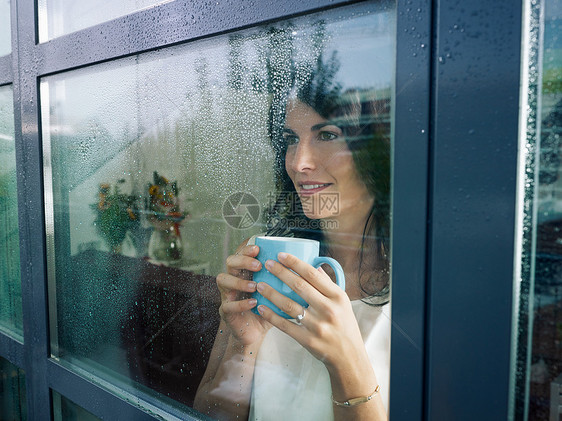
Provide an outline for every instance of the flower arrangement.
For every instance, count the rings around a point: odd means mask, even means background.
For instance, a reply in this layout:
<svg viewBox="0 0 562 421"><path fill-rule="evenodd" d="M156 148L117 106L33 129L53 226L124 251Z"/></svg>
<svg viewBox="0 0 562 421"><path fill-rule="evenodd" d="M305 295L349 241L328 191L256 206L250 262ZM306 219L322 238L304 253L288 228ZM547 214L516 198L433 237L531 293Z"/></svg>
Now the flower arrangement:
<svg viewBox="0 0 562 421"><path fill-rule="evenodd" d="M117 251L125 238L128 231L140 226L140 212L138 206L138 197L134 195L128 195L120 192L119 185L124 183L125 179L120 179L114 187L107 183L100 184L98 192L98 199L97 203L90 205L96 215L94 223L98 231L102 236L112 251Z"/></svg>
<svg viewBox="0 0 562 421"><path fill-rule="evenodd" d="M149 244L149 256L157 261L176 262L180 262L183 254L183 248L180 231L180 224L190 213L181 211L178 196L179 191L176 181L170 182L167 178L162 176L155 171L153 174L153 182L147 185L148 192L147 201L145 206L148 219L155 229Z"/></svg>
<svg viewBox="0 0 562 421"><path fill-rule="evenodd" d="M172 224L179 224L190 213L180 210L178 195L179 191L176 181L170 182L167 178L160 175L156 170L153 174L153 182L148 184L148 195L146 207L148 217L150 222L157 227L161 227L165 228Z"/></svg>

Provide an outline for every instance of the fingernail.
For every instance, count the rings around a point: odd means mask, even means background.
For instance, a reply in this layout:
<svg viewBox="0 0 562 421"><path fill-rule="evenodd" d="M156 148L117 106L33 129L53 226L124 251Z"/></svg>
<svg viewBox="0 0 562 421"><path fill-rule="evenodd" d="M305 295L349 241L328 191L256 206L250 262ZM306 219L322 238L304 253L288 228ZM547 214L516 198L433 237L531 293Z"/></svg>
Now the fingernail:
<svg viewBox="0 0 562 421"><path fill-rule="evenodd" d="M271 269L273 266L274 262L271 260L267 260L265 263L265 265L267 269Z"/></svg>
<svg viewBox="0 0 562 421"><path fill-rule="evenodd" d="M265 285L264 287L263 282L259 282L258 284L257 282L257 289L259 292L263 292L265 289Z"/></svg>
<svg viewBox="0 0 562 421"><path fill-rule="evenodd" d="M255 290L257 285L256 282L250 281L249 283L248 281L247 288L252 291L254 291Z"/></svg>
<svg viewBox="0 0 562 421"><path fill-rule="evenodd" d="M284 260L288 255L288 254L284 252L280 252L278 255L278 257L280 260Z"/></svg>
<svg viewBox="0 0 562 421"><path fill-rule="evenodd" d="M261 264L259 261L255 261L253 262L252 263L252 267L255 269L259 269Z"/></svg>
<svg viewBox="0 0 562 421"><path fill-rule="evenodd" d="M253 308L257 303L257 300L252 298L253 299L249 299L248 302Z"/></svg>
<svg viewBox="0 0 562 421"><path fill-rule="evenodd" d="M257 308L259 313L262 314L264 313L264 305L259 305Z"/></svg>

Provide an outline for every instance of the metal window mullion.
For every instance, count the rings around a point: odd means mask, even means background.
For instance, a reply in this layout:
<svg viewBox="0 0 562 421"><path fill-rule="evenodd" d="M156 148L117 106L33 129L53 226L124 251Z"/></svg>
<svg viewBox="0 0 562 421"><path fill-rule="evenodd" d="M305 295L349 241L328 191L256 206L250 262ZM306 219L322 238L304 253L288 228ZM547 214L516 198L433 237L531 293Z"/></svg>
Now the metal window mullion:
<svg viewBox="0 0 562 421"><path fill-rule="evenodd" d="M197 420L201 418L189 416L190 409L183 411L173 407L144 392L137 390L132 387L127 388L121 388L106 380L93 376L77 367L73 367L69 364L50 359L47 364L49 383L51 388L89 412L102 419L151 420L155 419L180 420Z"/></svg>
<svg viewBox="0 0 562 421"><path fill-rule="evenodd" d="M56 38L38 45L38 57L37 70L39 75L45 75L134 54L215 35L280 19L357 2L348 0L267 0L249 1L238 1L239 7L235 7L231 2L194 2L172 1Z"/></svg>
<svg viewBox="0 0 562 421"><path fill-rule="evenodd" d="M512 304L517 166L521 33L521 2L475 0L470 2L436 2L435 42L432 118L432 132L429 284L428 291L430 303L428 317L427 399L426 418L434 420L507 419L510 371Z"/></svg>
<svg viewBox="0 0 562 421"><path fill-rule="evenodd" d="M410 1L397 0L397 36L396 88L394 131L392 217L392 306L390 420L423 420L423 387L424 379L426 252L427 228L430 84L431 26L431 5L422 0Z"/></svg>
<svg viewBox="0 0 562 421"><path fill-rule="evenodd" d="M26 376L27 416L31 420L45 419L51 415L50 393L47 382L46 365L48 354L48 336L44 225L41 148L38 130L39 124L37 82L37 67L35 37L35 19L34 2L20 0L12 2L13 47L14 99L16 154L20 247L24 341L23 366Z"/></svg>

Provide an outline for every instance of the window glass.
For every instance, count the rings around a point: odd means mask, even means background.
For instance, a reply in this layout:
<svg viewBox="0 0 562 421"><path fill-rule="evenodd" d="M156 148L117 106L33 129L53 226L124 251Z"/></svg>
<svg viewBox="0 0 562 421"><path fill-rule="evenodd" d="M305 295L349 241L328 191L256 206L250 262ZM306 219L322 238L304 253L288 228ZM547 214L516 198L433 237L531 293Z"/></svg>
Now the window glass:
<svg viewBox="0 0 562 421"><path fill-rule="evenodd" d="M25 375L23 370L15 366L3 358L0 358L0 419L5 420L27 420L26 400Z"/></svg>
<svg viewBox="0 0 562 421"><path fill-rule="evenodd" d="M544 0L532 4L529 9L527 42L524 46L524 55L528 60L528 105L526 119L527 126L522 150L527 152L527 161L522 165L521 186L522 213L520 221L521 227L521 272L516 284L516 303L518 307L514 365L512 410L516 419L543 420L562 420L562 149L562 3L552 0Z"/></svg>
<svg viewBox="0 0 562 421"><path fill-rule="evenodd" d="M21 340L23 336L19 246L18 219L16 177L14 127L13 94L11 86L2 86L0 90L0 328Z"/></svg>
<svg viewBox="0 0 562 421"><path fill-rule="evenodd" d="M0 56L6 55L11 52L11 23L10 4L10 0L0 0Z"/></svg>
<svg viewBox="0 0 562 421"><path fill-rule="evenodd" d="M321 241L319 253L337 259L343 267L349 298L329 279L338 275L338 268L310 272L324 285L322 295L332 295L349 319L343 328L360 351L361 380L355 378L354 391L339 389L333 393L341 402L359 392L376 397L368 403L384 409L388 401L390 328L389 317L390 148L395 52L394 7L390 2L350 7L248 30L42 78L41 85L52 355L101 377L192 406L201 382L196 409L213 414L209 398L218 396L234 408L248 407L250 396L241 404L233 401L232 388L211 393L203 375L212 372L224 349L217 347L210 356L213 343L236 333L233 325L219 327L221 298L217 281L225 292L224 274L238 258L232 257L240 244L256 234L303 237ZM266 394L253 400L267 405L251 408L259 419L263 410L272 413L294 397L271 398L293 376L303 380L301 398L322 420L332 409L329 377L321 358L300 347L291 356L291 371L284 375L285 362L265 359L259 365L276 364L283 382L271 385L266 370L256 367L256 392ZM277 327L255 333L271 349L278 340L290 348ZM241 330L251 329L265 317L245 310ZM252 291L229 292L229 301L249 298L256 288ZM303 321L317 318L311 303ZM332 344L327 344L335 361L341 356Z"/></svg>
<svg viewBox="0 0 562 421"><path fill-rule="evenodd" d="M39 36L40 42L44 42L57 37L89 27L147 8L170 1L171 0L131 0L109 1L98 0L85 2L80 1L58 0L38 0Z"/></svg>
<svg viewBox="0 0 562 421"><path fill-rule="evenodd" d="M52 390L54 421L96 421L100 419L95 416L62 395Z"/></svg>

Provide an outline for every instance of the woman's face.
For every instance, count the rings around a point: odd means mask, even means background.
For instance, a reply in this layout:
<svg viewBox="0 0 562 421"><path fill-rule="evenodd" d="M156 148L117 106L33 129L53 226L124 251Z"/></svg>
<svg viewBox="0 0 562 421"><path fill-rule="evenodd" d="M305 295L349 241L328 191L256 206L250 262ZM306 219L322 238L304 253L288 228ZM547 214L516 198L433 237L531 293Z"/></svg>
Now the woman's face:
<svg viewBox="0 0 562 421"><path fill-rule="evenodd" d="M356 170L352 155L347 145L341 128L331 123L307 105L298 101L291 101L287 106L286 122L283 135L287 146L285 167L301 200L306 216L312 219L329 218L339 219L341 217L365 212L364 208L372 203L372 198L365 185L360 179Z"/></svg>

